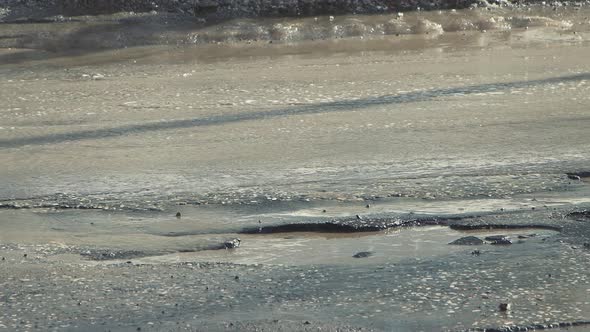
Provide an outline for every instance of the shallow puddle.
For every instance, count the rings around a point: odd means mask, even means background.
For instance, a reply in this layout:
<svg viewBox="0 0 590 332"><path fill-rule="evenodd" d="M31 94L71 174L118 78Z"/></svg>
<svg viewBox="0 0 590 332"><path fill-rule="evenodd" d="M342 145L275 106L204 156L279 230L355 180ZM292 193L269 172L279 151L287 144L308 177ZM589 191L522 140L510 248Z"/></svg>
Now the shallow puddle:
<svg viewBox="0 0 590 332"><path fill-rule="evenodd" d="M408 259L417 259L437 257L459 252L469 253L474 250L479 250L484 254L491 254L503 250L517 250L528 245L539 245L548 237L558 233L554 231L530 229L508 230L456 231L447 227L433 226L390 230L383 232L354 234L300 233L288 233L264 235L240 235L241 245L238 249L227 250L205 251L193 253L181 253L143 258L134 262L139 263L156 263L193 261L226 262L245 264L269 264L302 265L317 264L338 265L386 263L396 262ZM448 243L465 236L476 236L482 239L492 235L508 235L514 244L507 246L501 246L485 244L480 246L465 246L449 245ZM535 234L534 236L519 240L517 235L530 235ZM360 253L360 257L352 257Z"/></svg>

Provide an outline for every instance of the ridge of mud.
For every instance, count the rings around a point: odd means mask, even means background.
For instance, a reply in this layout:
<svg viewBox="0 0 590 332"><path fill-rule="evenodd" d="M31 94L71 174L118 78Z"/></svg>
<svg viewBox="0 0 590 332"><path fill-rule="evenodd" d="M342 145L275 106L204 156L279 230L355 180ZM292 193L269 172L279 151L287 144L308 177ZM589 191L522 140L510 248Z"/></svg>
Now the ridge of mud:
<svg viewBox="0 0 590 332"><path fill-rule="evenodd" d="M566 217L577 220L582 221L586 221L586 220L590 221L590 210L583 210L579 211L576 211L566 214Z"/></svg>
<svg viewBox="0 0 590 332"><path fill-rule="evenodd" d="M384 230L389 228L434 225L447 225L448 219L432 218L421 218L405 220L398 218L382 218L352 219L334 220L321 223L317 222L290 223L288 224L243 228L239 233L246 234L264 234L275 233L298 232L314 232L337 233L372 232Z"/></svg>
<svg viewBox="0 0 590 332"><path fill-rule="evenodd" d="M504 332L523 331L546 330L562 328L577 327L586 326L590 325L590 320L577 320L579 321L563 322L557 322L545 324L521 325L514 325L498 327L476 328L464 330L463 332Z"/></svg>
<svg viewBox="0 0 590 332"><path fill-rule="evenodd" d="M561 232L563 227L544 224L533 223L529 224L525 223L511 224L492 222L486 222L474 224L468 221L481 216L468 215L470 216L444 217L423 217L410 219L392 218L381 218L353 219L335 220L323 222L311 222L293 223L244 228L238 233L245 234L265 234L278 233L301 232L334 233L375 232L392 228L429 226L447 226L454 230L461 230L465 231L474 230L497 229L523 229L532 228L550 230Z"/></svg>
<svg viewBox="0 0 590 332"><path fill-rule="evenodd" d="M454 230L469 231L475 230L496 229L504 229L508 230L513 229L526 229L533 228L538 229L551 230L561 232L563 228L558 226L553 226L545 224L505 224L487 223L482 224L450 224L449 227Z"/></svg>

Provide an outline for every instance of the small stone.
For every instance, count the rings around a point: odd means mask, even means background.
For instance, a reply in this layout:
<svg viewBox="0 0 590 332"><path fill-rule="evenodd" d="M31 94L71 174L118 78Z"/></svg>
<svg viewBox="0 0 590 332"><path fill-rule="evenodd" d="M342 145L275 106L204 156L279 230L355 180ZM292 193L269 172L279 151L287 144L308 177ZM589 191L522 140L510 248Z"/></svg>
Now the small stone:
<svg viewBox="0 0 590 332"><path fill-rule="evenodd" d="M371 207L369 203L368 205L367 203L366 208L370 208Z"/></svg>
<svg viewBox="0 0 590 332"><path fill-rule="evenodd" d="M322 212L325 213L328 211L325 209L323 209Z"/></svg>
<svg viewBox="0 0 590 332"><path fill-rule="evenodd" d="M308 321L305 321L304 324L305 325L309 325L312 324Z"/></svg>
<svg viewBox="0 0 590 332"><path fill-rule="evenodd" d="M511 309L511 304L509 303L500 303L499 306L499 310L503 312L505 312Z"/></svg>
<svg viewBox="0 0 590 332"><path fill-rule="evenodd" d="M179 212L176 213L176 218L180 219L181 217L181 213Z"/></svg>
<svg viewBox="0 0 590 332"><path fill-rule="evenodd" d="M481 254L479 250L475 250L470 253L475 256L479 256Z"/></svg>
<svg viewBox="0 0 590 332"><path fill-rule="evenodd" d="M362 217L361 216L357 214L356 217L357 220L362 220Z"/></svg>
<svg viewBox="0 0 590 332"><path fill-rule="evenodd" d="M28 254L25 253L23 256L25 258L27 258Z"/></svg>
<svg viewBox="0 0 590 332"><path fill-rule="evenodd" d="M235 276L234 279L235 280L239 280L239 276Z"/></svg>
<svg viewBox="0 0 590 332"><path fill-rule="evenodd" d="M224 242L224 245L225 249L232 249L237 248L240 246L241 242L242 241L238 238L234 238L234 239Z"/></svg>

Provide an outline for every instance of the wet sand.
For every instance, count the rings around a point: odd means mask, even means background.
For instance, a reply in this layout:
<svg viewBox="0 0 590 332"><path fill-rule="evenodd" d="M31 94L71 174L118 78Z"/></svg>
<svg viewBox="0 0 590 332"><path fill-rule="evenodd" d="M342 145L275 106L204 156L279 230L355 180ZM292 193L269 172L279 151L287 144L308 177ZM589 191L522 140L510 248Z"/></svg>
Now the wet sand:
<svg viewBox="0 0 590 332"><path fill-rule="evenodd" d="M29 43L28 49L0 49L0 139L0 271L0 330L72 330L76 331L197 330L328 330L427 331L480 329L510 326L545 328L590 320L590 282L586 275L590 262L588 216L569 213L590 208L588 170L590 46L582 10L551 11L551 20L536 19L510 29L474 30L377 36L373 34L321 40L279 40L236 41L209 26L199 32L225 39L196 45L177 43L118 48L136 34L125 31L111 46L72 54ZM449 246L449 241L466 236L510 235L512 245ZM490 16L521 17L523 12L459 12L461 17L487 23ZM316 233L244 233L248 230L294 228L303 224L318 225ZM39 25L10 26L10 33L34 34L33 41L47 40L34 33ZM371 17L342 17L336 22L345 26L352 20L367 27ZM242 240L240 248L211 250L238 236ZM418 27L419 16L438 13L409 13L408 25ZM167 33L155 42L178 40L177 32ZM513 305L507 313L497 309L500 302ZM69 39L54 34L55 46ZM248 20L224 23L250 27ZM351 224L358 232L338 233ZM113 35L98 29L95 38ZM63 24L75 31L79 23ZM336 231L326 232L328 222Z"/></svg>

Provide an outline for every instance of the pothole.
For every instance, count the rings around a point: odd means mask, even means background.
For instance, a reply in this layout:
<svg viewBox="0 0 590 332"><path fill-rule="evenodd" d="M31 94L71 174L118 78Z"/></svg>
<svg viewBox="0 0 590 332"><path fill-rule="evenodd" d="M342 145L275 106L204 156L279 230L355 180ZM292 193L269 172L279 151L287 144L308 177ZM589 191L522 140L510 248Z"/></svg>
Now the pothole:
<svg viewBox="0 0 590 332"><path fill-rule="evenodd" d="M428 259L460 252L468 253L477 250L483 255L501 250L520 250L530 245L542 245L546 239L559 233L553 230L528 228L522 229L502 229L461 231L442 226L407 227L380 232L350 233L326 233L304 232L266 234L241 234L241 247L230 250L204 251L192 253L183 253L140 259L144 263L176 262L186 261L228 262L242 264L312 265L316 264L339 265L369 264L398 262L407 259ZM483 239L501 235L506 236L514 244L501 246L493 245L491 241L484 241L484 244L470 246L452 245L448 243L467 236L473 236Z"/></svg>

